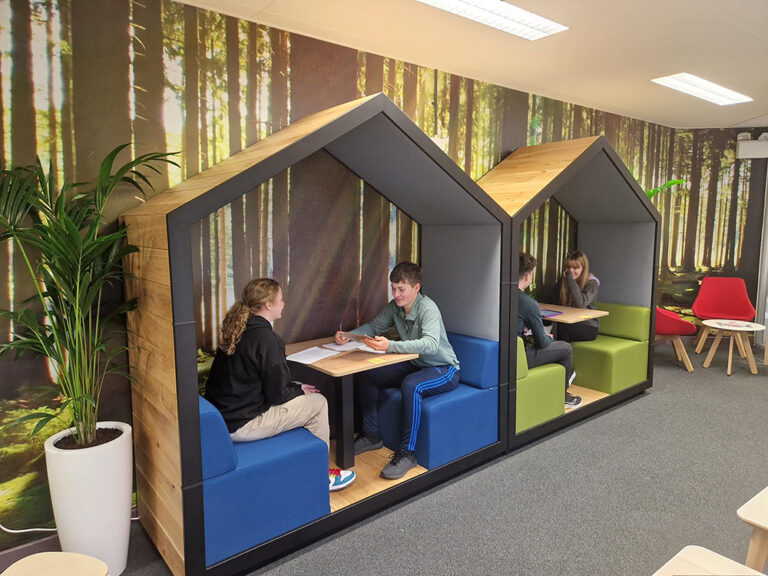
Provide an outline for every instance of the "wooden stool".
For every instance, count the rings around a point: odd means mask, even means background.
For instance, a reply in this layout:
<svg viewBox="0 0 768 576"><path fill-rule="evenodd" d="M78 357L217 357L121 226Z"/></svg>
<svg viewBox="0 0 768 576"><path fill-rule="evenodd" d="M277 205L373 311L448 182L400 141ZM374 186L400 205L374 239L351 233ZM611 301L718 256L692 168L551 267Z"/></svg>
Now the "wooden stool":
<svg viewBox="0 0 768 576"><path fill-rule="evenodd" d="M31 555L17 561L6 569L1 576L108 576L108 565L100 560L86 555L66 552L44 552Z"/></svg>
<svg viewBox="0 0 768 576"><path fill-rule="evenodd" d="M708 575L727 576L761 576L761 573L756 571L705 548L697 546L687 546L678 553L656 572L653 576L678 576L682 575L691 576L704 576Z"/></svg>
<svg viewBox="0 0 768 576"><path fill-rule="evenodd" d="M737 511L738 517L753 527L753 528L745 564L751 568L762 571L768 558L768 488L765 488L741 507Z"/></svg>

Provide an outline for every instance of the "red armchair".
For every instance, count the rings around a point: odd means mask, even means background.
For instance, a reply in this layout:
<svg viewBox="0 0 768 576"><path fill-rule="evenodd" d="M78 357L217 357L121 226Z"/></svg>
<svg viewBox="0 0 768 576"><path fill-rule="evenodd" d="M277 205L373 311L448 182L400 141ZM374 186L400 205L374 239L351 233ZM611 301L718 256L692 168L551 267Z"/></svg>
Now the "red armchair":
<svg viewBox="0 0 768 576"><path fill-rule="evenodd" d="M655 340L658 341L662 340L671 341L678 360L683 362L688 372L693 372L693 368L680 336L685 335L691 335L696 332L696 328L694 324L681 318L680 316L673 312L656 307L655 334Z"/></svg>
<svg viewBox="0 0 768 576"><path fill-rule="evenodd" d="M728 319L746 321L753 321L755 314L755 309L749 299L744 280L740 278L728 277L716 277L708 276L703 278L696 298L692 307L694 314L700 319ZM695 341L696 346L695 353L700 353L703 348L709 329L703 326Z"/></svg>

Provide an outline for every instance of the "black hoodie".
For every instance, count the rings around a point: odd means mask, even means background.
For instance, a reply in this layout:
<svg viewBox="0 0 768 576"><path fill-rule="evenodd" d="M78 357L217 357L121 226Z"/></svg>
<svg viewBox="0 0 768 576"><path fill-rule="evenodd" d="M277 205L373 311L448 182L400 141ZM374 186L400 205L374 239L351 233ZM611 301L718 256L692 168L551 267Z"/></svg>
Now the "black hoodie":
<svg viewBox="0 0 768 576"><path fill-rule="evenodd" d="M221 413L231 434L248 422L272 406L286 403L304 393L298 384L291 383L291 375L286 358L284 342L274 331L269 321L260 316L252 315L248 318L243 334L232 355L227 355L223 350L217 350L206 386L205 396Z"/></svg>

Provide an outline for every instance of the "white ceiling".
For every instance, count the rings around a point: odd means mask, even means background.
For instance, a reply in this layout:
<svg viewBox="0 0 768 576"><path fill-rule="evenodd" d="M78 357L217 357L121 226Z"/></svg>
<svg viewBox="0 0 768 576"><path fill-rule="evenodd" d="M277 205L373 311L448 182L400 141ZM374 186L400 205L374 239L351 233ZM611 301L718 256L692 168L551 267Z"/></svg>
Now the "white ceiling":
<svg viewBox="0 0 768 576"><path fill-rule="evenodd" d="M183 0L194 5L331 42L492 83L676 128L733 127L768 127L768 0L514 0L516 5L568 26L569 30L533 43L443 12L413 0ZM752 97L754 102L725 106L715 105L652 83L650 79L679 72L689 72Z"/></svg>

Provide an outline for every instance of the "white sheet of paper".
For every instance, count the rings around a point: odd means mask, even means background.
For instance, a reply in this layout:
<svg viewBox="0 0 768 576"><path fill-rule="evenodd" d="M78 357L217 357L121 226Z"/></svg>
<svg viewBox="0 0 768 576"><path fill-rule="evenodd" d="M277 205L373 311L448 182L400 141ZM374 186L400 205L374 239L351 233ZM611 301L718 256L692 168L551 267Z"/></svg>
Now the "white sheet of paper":
<svg viewBox="0 0 768 576"><path fill-rule="evenodd" d="M359 349L370 349L367 345L361 342L351 341L342 344L338 344L334 343L324 344L323 347L339 352L343 352L348 351Z"/></svg>
<svg viewBox="0 0 768 576"><path fill-rule="evenodd" d="M321 348L316 346L287 356L288 360L305 364L311 364L318 361L338 354L338 351Z"/></svg>

